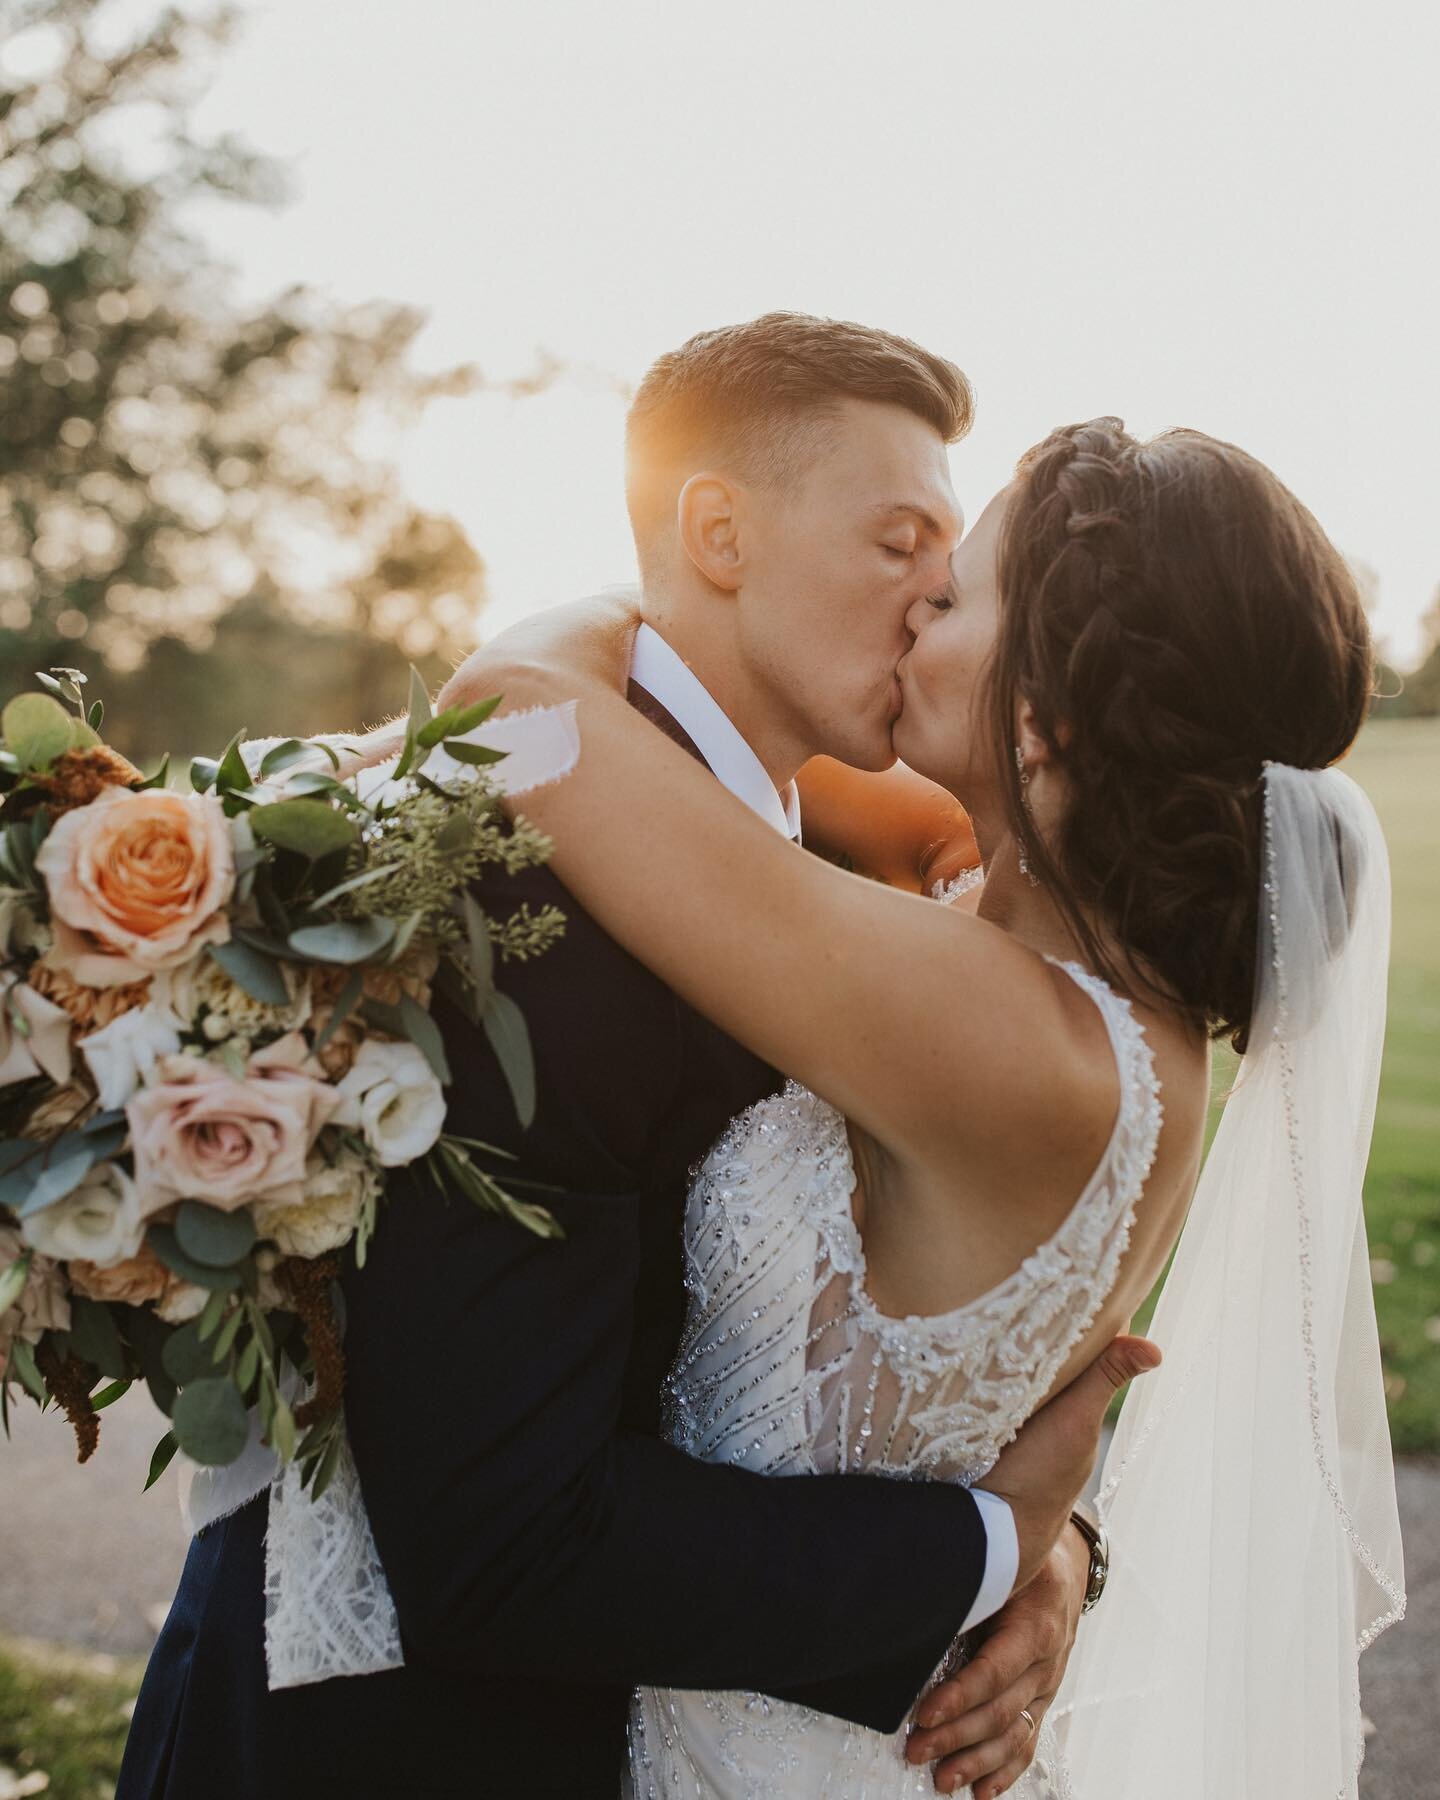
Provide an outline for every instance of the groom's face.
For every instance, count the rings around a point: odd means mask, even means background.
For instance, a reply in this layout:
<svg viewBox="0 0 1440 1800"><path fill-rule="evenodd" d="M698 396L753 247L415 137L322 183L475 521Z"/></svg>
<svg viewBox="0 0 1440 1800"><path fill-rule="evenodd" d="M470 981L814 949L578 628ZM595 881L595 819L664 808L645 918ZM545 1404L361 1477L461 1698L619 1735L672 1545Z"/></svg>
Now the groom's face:
<svg viewBox="0 0 1440 1800"><path fill-rule="evenodd" d="M747 495L745 570L739 593L740 652L810 754L826 753L860 768L880 770L894 762L890 728L902 708L895 667L910 645L905 616L916 603L947 588L949 559L961 536L962 518L950 479L945 445L932 426L900 406L849 400L824 428L823 447L798 484L783 493Z"/></svg>

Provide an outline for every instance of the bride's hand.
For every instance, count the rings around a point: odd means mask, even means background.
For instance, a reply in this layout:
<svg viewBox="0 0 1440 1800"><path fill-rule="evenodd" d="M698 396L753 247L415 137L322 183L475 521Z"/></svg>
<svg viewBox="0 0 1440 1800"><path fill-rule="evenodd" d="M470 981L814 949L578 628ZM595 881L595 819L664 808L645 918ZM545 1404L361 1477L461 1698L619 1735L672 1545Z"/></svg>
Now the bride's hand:
<svg viewBox="0 0 1440 1800"><path fill-rule="evenodd" d="M467 657L445 685L437 699L437 709L470 702L494 693L504 693L507 703L534 702L562 692L568 697L589 684L623 692L628 678L635 632L640 622L638 593L618 590L538 612L506 629Z"/></svg>

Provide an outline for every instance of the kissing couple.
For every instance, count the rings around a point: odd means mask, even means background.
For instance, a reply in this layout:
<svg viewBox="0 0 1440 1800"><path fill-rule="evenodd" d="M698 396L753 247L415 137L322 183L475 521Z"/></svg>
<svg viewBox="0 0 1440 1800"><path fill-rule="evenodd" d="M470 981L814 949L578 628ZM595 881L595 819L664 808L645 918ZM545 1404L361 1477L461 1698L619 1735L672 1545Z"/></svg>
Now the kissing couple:
<svg viewBox="0 0 1440 1800"><path fill-rule="evenodd" d="M1367 717L1373 654L1356 582L1313 518L1265 466L1197 430L1137 441L1110 417L1052 432L964 535L946 452L971 424L971 388L955 365L887 332L789 313L697 336L653 365L627 420L627 489L641 589L546 613L498 637L456 671L441 704L503 692L506 714L573 705L579 759L522 810L555 841L551 866L478 883L481 904L561 907L566 936L544 956L498 973L535 1033L537 1113L522 1133L488 1041L441 997L452 1128L513 1154L515 1176L548 1186L564 1239L545 1243L400 1177L362 1268L344 1272L350 1482L336 1482L305 1527L263 1492L198 1529L136 1708L117 1800L578 1796L607 1800L890 1800L954 1790L1102 1800L1354 1794L1361 1748L1357 1653L1403 1609L1400 1545L1361 1206L1384 1023L1389 871L1373 810L1336 764ZM1093 1516L1078 1506L1113 1390L1150 1369L1125 1404ZM1214 1038L1243 1052L1215 1142L1201 1168ZM1165 1354L1125 1332L1174 1252L1153 1331Z"/></svg>

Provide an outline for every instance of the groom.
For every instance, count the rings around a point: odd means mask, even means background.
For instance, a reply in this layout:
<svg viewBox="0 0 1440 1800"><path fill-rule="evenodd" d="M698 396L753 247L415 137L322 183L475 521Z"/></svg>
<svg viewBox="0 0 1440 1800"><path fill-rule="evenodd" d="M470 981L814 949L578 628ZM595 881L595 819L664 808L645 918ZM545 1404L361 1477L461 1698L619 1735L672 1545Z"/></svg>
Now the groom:
<svg viewBox="0 0 1440 1800"><path fill-rule="evenodd" d="M607 938L545 869L481 882L481 901L560 905L568 930L546 956L501 971L535 1038L539 1100L534 1126L521 1133L486 1041L458 1011L436 1002L453 1072L450 1127L515 1154L514 1175L552 1185L565 1239L544 1243L397 1172L365 1268L346 1272L347 1428L404 1643L404 1668L270 1693L263 1650L265 1495L198 1533L139 1697L116 1800L409 1800L410 1796L617 1798L632 1685L760 1690L886 1731L897 1729L960 1630L992 1620L985 1657L938 1697L950 1725L923 1738L928 1757L972 1746L936 1776L945 1787L1027 1758L1028 1721L1054 1692L1090 1572L1088 1546L1062 1524L1097 1434L1104 1394L1035 1421L1009 1456L1005 1501L946 1484L820 1477L781 1479L691 1461L661 1441L659 1395L684 1314L679 1228L689 1172L732 1116L779 1086L782 1077L694 1013ZM913 601L942 589L961 524L944 451L970 424L969 385L954 366L888 333L800 316L776 315L698 337L654 365L628 419L628 500L640 555L645 619L632 668L631 700L780 832L800 836L794 773L821 751L872 770L889 766L893 674ZM749 507L743 574L735 555L734 500ZM1040 1575L1012 1600L1017 1567Z"/></svg>

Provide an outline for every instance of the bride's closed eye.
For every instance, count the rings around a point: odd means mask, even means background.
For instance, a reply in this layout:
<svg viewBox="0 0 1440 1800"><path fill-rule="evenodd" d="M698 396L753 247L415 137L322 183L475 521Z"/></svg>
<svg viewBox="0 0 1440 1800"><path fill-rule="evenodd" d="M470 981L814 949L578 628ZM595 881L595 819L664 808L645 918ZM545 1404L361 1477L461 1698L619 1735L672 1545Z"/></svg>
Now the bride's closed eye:
<svg viewBox="0 0 1440 1800"><path fill-rule="evenodd" d="M935 595L926 597L925 603L938 612L947 612L952 609L954 603L952 594L947 590Z"/></svg>

